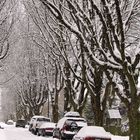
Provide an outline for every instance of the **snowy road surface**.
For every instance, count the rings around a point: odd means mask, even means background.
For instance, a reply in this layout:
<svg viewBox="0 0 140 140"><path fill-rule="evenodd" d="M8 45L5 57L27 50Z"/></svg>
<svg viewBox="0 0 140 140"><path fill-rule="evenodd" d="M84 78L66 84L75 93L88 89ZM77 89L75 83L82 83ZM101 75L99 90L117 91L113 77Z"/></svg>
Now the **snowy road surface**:
<svg viewBox="0 0 140 140"><path fill-rule="evenodd" d="M7 126L5 124L4 129L0 129L0 140L55 140L51 137L44 137L33 135L30 131L29 133L28 128L19 128L21 127L16 128L16 127L12 125L10 126L11 125Z"/></svg>
<svg viewBox="0 0 140 140"><path fill-rule="evenodd" d="M0 125L4 127L4 129L0 129L0 140L57 140L59 139L54 139L51 137L44 137L33 135L30 131L29 133L28 128L22 128L18 127L18 128L13 125L9 125L3 124L0 123ZM124 137L116 136L112 135L112 140L129 140L129 138L128 137Z"/></svg>

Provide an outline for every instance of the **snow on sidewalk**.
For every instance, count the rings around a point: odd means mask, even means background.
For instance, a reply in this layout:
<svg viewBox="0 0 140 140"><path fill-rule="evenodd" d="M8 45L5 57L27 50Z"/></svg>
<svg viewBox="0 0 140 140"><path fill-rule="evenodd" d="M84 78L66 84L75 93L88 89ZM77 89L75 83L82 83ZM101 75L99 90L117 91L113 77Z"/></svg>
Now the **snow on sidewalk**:
<svg viewBox="0 0 140 140"><path fill-rule="evenodd" d="M129 136L116 136L112 135L111 139L114 140L129 140Z"/></svg>

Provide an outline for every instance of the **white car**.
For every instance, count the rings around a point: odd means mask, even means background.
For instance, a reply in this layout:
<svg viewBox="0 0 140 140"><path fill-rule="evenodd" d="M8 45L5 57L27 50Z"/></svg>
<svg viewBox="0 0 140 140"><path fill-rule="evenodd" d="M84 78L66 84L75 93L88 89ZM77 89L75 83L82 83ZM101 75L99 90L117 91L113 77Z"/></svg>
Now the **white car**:
<svg viewBox="0 0 140 140"><path fill-rule="evenodd" d="M38 128L45 122L50 122L51 120L51 119L44 116L33 116L31 119L30 123L29 124L29 131L33 132L32 133L36 135L38 132Z"/></svg>
<svg viewBox="0 0 140 140"><path fill-rule="evenodd" d="M102 127L96 126L86 126L82 128L81 128L79 132L73 137L73 140L111 140L111 134L105 131L106 130Z"/></svg>
<svg viewBox="0 0 140 140"><path fill-rule="evenodd" d="M56 125L56 123L50 122L46 122L42 124L38 129L38 135L41 136L39 135L44 136L52 136L53 135L53 131Z"/></svg>
<svg viewBox="0 0 140 140"><path fill-rule="evenodd" d="M13 125L14 123L14 121L12 120L8 120L7 123L9 125Z"/></svg>

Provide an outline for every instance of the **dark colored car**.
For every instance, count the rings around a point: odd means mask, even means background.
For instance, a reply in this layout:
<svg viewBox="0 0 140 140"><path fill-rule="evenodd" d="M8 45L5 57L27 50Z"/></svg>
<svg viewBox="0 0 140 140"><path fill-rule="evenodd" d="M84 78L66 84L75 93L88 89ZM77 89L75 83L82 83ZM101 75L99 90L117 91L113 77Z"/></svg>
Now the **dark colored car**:
<svg viewBox="0 0 140 140"><path fill-rule="evenodd" d="M26 122L24 119L19 119L18 121L17 119L15 126L17 127L21 127L25 128Z"/></svg>

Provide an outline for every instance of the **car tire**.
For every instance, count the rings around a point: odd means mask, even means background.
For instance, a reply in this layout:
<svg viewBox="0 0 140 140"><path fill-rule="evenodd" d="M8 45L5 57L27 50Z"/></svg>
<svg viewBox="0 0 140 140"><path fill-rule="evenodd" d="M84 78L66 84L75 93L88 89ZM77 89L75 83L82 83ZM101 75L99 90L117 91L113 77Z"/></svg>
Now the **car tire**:
<svg viewBox="0 0 140 140"><path fill-rule="evenodd" d="M59 134L59 139L61 140L65 140L65 139L62 135L60 131Z"/></svg>
<svg viewBox="0 0 140 140"><path fill-rule="evenodd" d="M34 133L36 136L38 132L37 131L36 129L34 132Z"/></svg>
<svg viewBox="0 0 140 140"><path fill-rule="evenodd" d="M37 131L37 136L38 136L42 135L38 132Z"/></svg>
<svg viewBox="0 0 140 140"><path fill-rule="evenodd" d="M45 132L46 131L42 130L42 136L45 136Z"/></svg>

